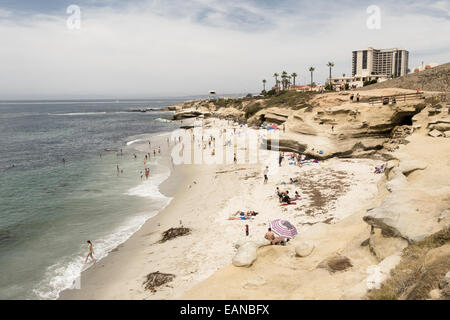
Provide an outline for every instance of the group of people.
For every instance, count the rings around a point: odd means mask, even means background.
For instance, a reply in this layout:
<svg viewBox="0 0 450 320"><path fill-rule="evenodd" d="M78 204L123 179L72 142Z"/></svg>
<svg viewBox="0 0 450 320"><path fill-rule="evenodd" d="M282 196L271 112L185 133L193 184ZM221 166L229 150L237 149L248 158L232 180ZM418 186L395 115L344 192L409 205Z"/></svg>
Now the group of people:
<svg viewBox="0 0 450 320"><path fill-rule="evenodd" d="M353 93L351 93L350 97L350 101L353 102L354 98L355 97ZM356 101L359 102L360 100L360 95L358 92L356 96Z"/></svg>
<svg viewBox="0 0 450 320"><path fill-rule="evenodd" d="M289 190L281 191L277 186L275 194L278 196L279 200L280 203L284 203L289 204L292 202L297 200L301 200L301 197L297 190L295 192L294 197L291 198L289 192Z"/></svg>
<svg viewBox="0 0 450 320"><path fill-rule="evenodd" d="M264 238L270 241L271 245L284 245L290 240L289 238L285 238L281 236L277 236L272 230L269 226L268 231L265 235Z"/></svg>

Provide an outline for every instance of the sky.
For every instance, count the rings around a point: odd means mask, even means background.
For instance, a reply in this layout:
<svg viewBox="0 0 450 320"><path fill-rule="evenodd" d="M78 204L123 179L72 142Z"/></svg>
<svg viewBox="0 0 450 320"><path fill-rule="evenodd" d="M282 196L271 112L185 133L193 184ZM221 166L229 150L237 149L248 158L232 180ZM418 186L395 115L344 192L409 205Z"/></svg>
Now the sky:
<svg viewBox="0 0 450 320"><path fill-rule="evenodd" d="M421 1L377 1L343 0L339 1L267 0L194 0L190 1L180 0L128 0L0 0L0 100L26 99L142 98L203 95L214 89L218 94L255 93L262 90L262 79L267 79L267 87L274 84L273 74L285 71L299 74L295 82L302 84L310 81L309 66L315 67L314 82L324 83L329 73L327 62L334 61L333 76L351 75L351 51L368 47L381 48L399 47L410 51L409 69L413 69L423 62L450 62L450 1L425 0ZM369 5L379 8L379 29L367 27L367 20L373 21L373 11L368 12ZM74 11L66 11L73 4L80 9L80 27L76 28Z"/></svg>

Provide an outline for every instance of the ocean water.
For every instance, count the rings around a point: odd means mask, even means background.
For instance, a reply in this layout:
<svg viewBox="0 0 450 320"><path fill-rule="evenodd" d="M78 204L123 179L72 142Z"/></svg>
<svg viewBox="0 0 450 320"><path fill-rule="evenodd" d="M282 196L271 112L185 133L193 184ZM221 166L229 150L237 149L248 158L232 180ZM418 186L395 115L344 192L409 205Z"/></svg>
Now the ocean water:
<svg viewBox="0 0 450 320"><path fill-rule="evenodd" d="M87 251L86 240L93 241L96 259L103 257L138 230L147 219L158 213L171 200L159 192L158 187L170 174L170 170L162 160L163 156L151 156L145 167L150 167L150 180L141 180L140 172L144 170L144 150L151 151L156 145L148 146L148 141L154 141L163 134L178 128L177 123L163 120L170 112L158 111L143 113L125 112L134 108L159 108L180 102L176 98L144 101L77 101L55 102L0 102L0 299L56 299L60 291L75 285L81 271L89 265L82 264ZM114 151L106 152L105 148L122 151L122 156ZM124 172L117 175L116 165ZM163 145L162 153L167 152Z"/></svg>

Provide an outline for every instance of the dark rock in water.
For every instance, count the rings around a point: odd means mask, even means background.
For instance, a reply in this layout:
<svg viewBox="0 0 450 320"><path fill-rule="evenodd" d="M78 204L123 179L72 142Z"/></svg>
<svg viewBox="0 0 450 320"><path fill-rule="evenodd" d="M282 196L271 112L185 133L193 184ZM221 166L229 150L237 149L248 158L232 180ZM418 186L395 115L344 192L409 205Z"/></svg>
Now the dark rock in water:
<svg viewBox="0 0 450 320"><path fill-rule="evenodd" d="M173 239L177 237L189 234L191 230L188 228L180 227L178 228L171 228L162 233L163 237L160 241L160 243Z"/></svg>
<svg viewBox="0 0 450 320"><path fill-rule="evenodd" d="M8 240L12 238L12 233L10 231L6 230L0 230L0 241Z"/></svg>
<svg viewBox="0 0 450 320"><path fill-rule="evenodd" d="M143 108L141 109L137 109L125 110L128 112L149 112L158 111L162 111L163 109L147 108Z"/></svg>
<svg viewBox="0 0 450 320"><path fill-rule="evenodd" d="M143 284L144 284L144 289L149 290L153 293L157 291L156 288L157 288L172 281L175 277L175 275L171 274L160 273L159 271L155 271L157 272L149 273L146 278L146 279Z"/></svg>

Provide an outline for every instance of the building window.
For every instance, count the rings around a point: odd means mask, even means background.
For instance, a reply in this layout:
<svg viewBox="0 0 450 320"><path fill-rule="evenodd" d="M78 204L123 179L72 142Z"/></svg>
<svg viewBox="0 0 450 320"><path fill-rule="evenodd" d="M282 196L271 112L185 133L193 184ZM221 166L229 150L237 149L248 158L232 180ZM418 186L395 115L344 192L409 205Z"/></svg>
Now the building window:
<svg viewBox="0 0 450 320"><path fill-rule="evenodd" d="M357 65L357 51L353 51L352 54L353 54L352 61L352 75L353 77L356 73Z"/></svg>
<svg viewBox="0 0 450 320"><path fill-rule="evenodd" d="M362 64L362 69L367 69L367 50L365 50L363 51Z"/></svg>

